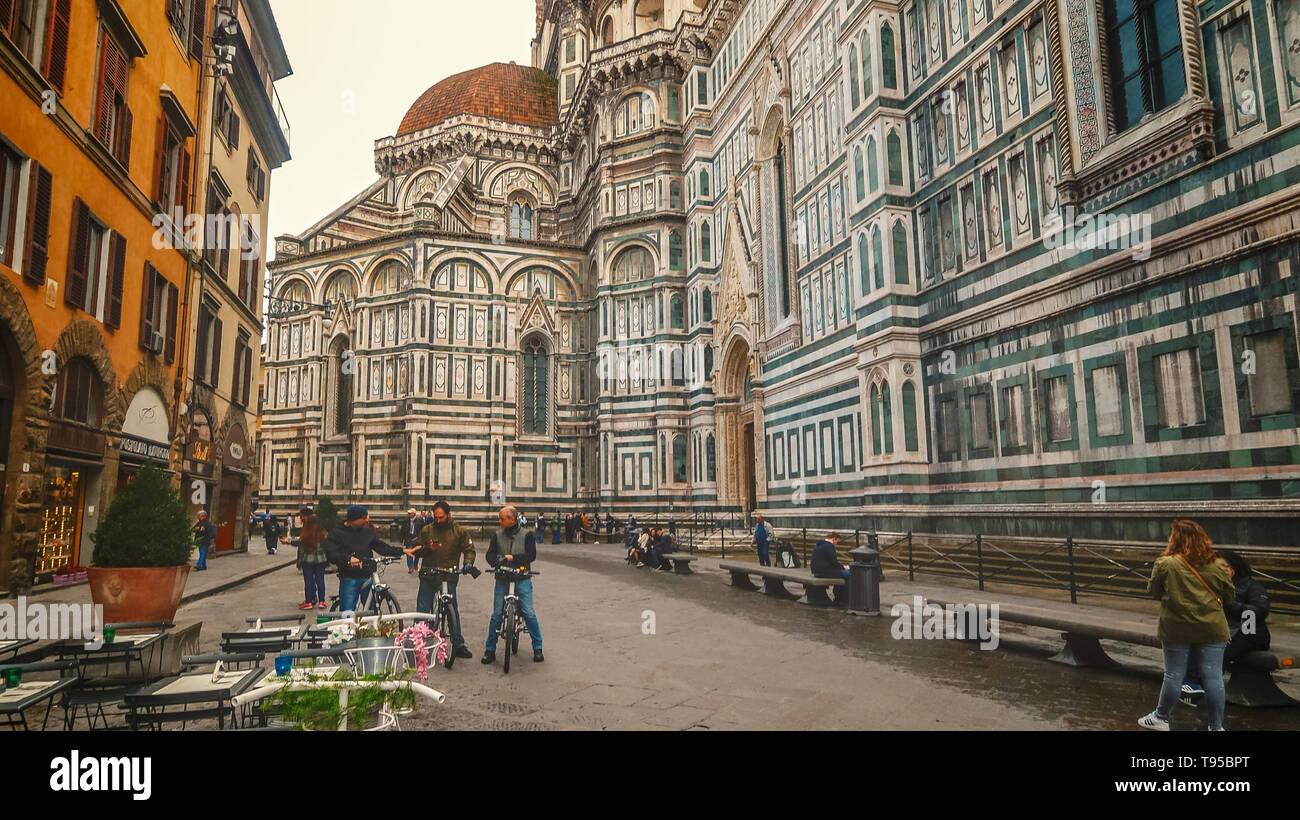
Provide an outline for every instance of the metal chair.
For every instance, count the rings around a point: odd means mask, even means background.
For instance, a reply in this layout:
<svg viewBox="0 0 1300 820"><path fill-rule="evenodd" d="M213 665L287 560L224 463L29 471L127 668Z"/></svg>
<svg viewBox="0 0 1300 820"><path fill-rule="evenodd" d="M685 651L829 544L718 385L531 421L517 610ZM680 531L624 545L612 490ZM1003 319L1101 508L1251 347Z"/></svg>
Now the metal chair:
<svg viewBox="0 0 1300 820"><path fill-rule="evenodd" d="M69 660L47 662L13 663L0 664L0 675L4 675L11 669L19 669L25 679L29 673L59 671L59 679L76 677L76 662ZM2 725L14 730L21 727L25 732L28 728L25 712L7 713L3 716L5 721ZM54 707L53 698L47 704L40 730L44 731L48 723L50 713ZM67 712L65 705L70 694L70 690L65 690L60 699L60 708Z"/></svg>
<svg viewBox="0 0 1300 820"><path fill-rule="evenodd" d="M223 633L220 648L223 653L261 653L265 655L277 654L291 647L291 641L289 637L290 629L250 633L244 632Z"/></svg>

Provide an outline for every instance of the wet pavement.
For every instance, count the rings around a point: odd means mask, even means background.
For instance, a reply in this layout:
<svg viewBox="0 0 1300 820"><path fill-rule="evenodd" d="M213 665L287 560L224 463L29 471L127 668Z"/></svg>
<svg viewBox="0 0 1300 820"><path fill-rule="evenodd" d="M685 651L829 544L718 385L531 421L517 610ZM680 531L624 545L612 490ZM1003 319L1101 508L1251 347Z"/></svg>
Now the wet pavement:
<svg viewBox="0 0 1300 820"><path fill-rule="evenodd" d="M534 665L526 640L509 675L479 663L491 608L491 577L463 581L459 597L464 630L475 659L432 670L429 684L448 696L442 707L424 703L417 715L401 719L403 729L1048 729L1137 730L1135 720L1152 709L1159 690L1159 650L1103 642L1124 667L1114 670L1075 669L1046 661L1061 645L1056 632L1003 624L1002 644L995 652L948 640L894 640L889 617L863 618L731 588L712 558L697 559L695 575L680 576L627 567L620 546L546 545L536 565L535 599L545 641L546 663ZM181 608L176 621L204 620L202 648L215 649L220 632L242 629L245 615L293 614L301 595L301 576L290 567ZM1246 709L1229 705L1225 724L1230 730L1300 729L1300 709ZM418 581L399 564L385 578L406 608L413 608ZM1178 707L1173 718L1174 729L1199 728L1199 710ZM910 593L903 579L888 578L881 591L886 597ZM1287 672L1276 676L1293 695L1300 695ZM337 581L330 575L326 585L333 594Z"/></svg>

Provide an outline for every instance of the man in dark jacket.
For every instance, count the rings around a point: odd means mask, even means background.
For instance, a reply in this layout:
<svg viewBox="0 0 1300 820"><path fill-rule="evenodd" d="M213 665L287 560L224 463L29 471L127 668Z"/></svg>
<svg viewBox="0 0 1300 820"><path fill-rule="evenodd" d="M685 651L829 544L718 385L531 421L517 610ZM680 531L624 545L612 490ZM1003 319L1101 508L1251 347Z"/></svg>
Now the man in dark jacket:
<svg viewBox="0 0 1300 820"><path fill-rule="evenodd" d="M276 554L277 548L283 534L281 526L276 517L268 511L263 519L262 526L265 541L268 554Z"/></svg>
<svg viewBox="0 0 1300 820"><path fill-rule="evenodd" d="M611 514L607 512L605 519L605 528L607 536L612 536L614 531L615 522Z"/></svg>
<svg viewBox="0 0 1300 820"><path fill-rule="evenodd" d="M441 593L441 580L430 576L426 578L426 569L457 569L463 555L466 568L473 569L476 552L468 531L452 521L448 503L441 500L434 506L432 523L419 530L417 545L406 550L407 556L420 558L420 580L416 609L420 612L433 613L436 596ZM456 617L454 635L443 637L452 641L453 650L458 658L471 658L472 654L467 648L461 630L457 596L458 576L449 576L448 587Z"/></svg>
<svg viewBox="0 0 1300 820"><path fill-rule="evenodd" d="M338 567L339 583L339 609L344 612L356 610L357 603L369 581L373 568L374 553L395 557L403 554L402 550L379 539L371 525L366 506L354 505L348 508L345 521L337 523L324 542L324 549L329 560Z"/></svg>
<svg viewBox="0 0 1300 820"><path fill-rule="evenodd" d="M207 569L206 559L208 550L214 543L216 536L216 529L209 519L208 513L204 510L200 510L197 517L197 522L193 529L194 539L197 546L199 555L195 567L195 571L202 571Z"/></svg>
<svg viewBox="0 0 1300 820"><path fill-rule="evenodd" d="M816 542L810 561L810 569L813 576L821 578L844 578L844 586L832 588L837 605L845 605L849 599L850 572L848 567L839 563L836 546L839 540L839 533L830 533L823 539Z"/></svg>
<svg viewBox="0 0 1300 820"><path fill-rule="evenodd" d="M494 569L503 567L527 571L536 559L536 543L534 533L519 526L517 509L508 505L499 511L500 530L492 536L486 560ZM519 606L532 642L535 662L544 662L541 629L534 609L531 579L526 577L516 582L515 591L519 598ZM494 595L494 604L482 664L492 664L495 660L495 651L498 638L497 632L501 625L504 598L509 588L509 580L498 575ZM554 524L557 534L560 522L557 514Z"/></svg>
<svg viewBox="0 0 1300 820"><path fill-rule="evenodd" d="M657 568L666 571L670 571L671 567L669 562L664 560L665 556L672 554L674 550L672 540L672 536L670 532L666 532L662 529L658 529L658 536L655 541L655 551L658 562Z"/></svg>

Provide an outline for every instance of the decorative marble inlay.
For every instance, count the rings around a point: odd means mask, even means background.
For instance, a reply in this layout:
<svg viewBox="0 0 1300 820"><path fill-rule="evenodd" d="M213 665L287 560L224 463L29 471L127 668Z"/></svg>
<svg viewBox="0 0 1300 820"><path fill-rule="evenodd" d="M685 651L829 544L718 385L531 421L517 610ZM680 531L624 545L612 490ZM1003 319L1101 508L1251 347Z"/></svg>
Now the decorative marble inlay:
<svg viewBox="0 0 1300 820"><path fill-rule="evenodd" d="M980 66L976 72L976 82L978 98L978 103L981 131L986 132L991 130L994 126L994 109L992 97L993 95L990 77L990 67L987 63Z"/></svg>
<svg viewBox="0 0 1300 820"><path fill-rule="evenodd" d="M960 204L962 215L963 237L964 241L963 245L966 258L971 259L977 257L979 252L978 221L974 200L974 186L968 184L961 189L960 198Z"/></svg>
<svg viewBox="0 0 1300 820"><path fill-rule="evenodd" d="M1016 50L1014 46L999 51L1005 108L1009 115L1020 114L1021 106L1020 84L1016 56Z"/></svg>
<svg viewBox="0 0 1300 820"><path fill-rule="evenodd" d="M1081 160L1085 163L1100 151L1100 138L1097 114L1096 90L1091 48L1092 36L1089 28L1090 8L1086 0L1066 0L1066 19L1070 48L1070 64L1074 89L1074 111L1078 128L1078 142Z"/></svg>
<svg viewBox="0 0 1300 820"><path fill-rule="evenodd" d="M990 169L983 177L983 197L984 211L986 215L986 229L991 245L995 247L1000 247L1004 244L1003 229L1003 219L998 172Z"/></svg>

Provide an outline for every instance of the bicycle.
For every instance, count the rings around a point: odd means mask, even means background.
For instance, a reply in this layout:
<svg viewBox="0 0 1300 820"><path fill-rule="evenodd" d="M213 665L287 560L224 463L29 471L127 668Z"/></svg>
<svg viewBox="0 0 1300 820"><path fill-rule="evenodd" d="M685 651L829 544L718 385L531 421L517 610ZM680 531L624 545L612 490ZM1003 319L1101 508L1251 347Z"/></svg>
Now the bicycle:
<svg viewBox="0 0 1300 820"><path fill-rule="evenodd" d="M509 674L511 657L517 653L520 633L526 631L520 608L520 600L516 590L516 582L540 574L536 572L523 572L508 568L498 568L486 571L509 579L509 588L503 600L501 624L498 630L498 640L504 642L503 661L504 673Z"/></svg>
<svg viewBox="0 0 1300 820"><path fill-rule="evenodd" d="M404 560L405 556L390 557L362 560L363 567L371 565L372 573L371 578L361 589L357 605L359 611L372 611L382 615L386 614L391 615L401 613L403 610L387 584L380 580L384 572L383 568L390 564ZM339 612L339 595L330 596L331 605L329 612ZM402 620L396 621L399 630L406 626Z"/></svg>
<svg viewBox="0 0 1300 820"><path fill-rule="evenodd" d="M456 659L454 641L455 636L459 631L459 619L453 597L449 589L449 582L452 577L459 575L470 575L477 578L478 569L471 571L465 567L457 569L433 568L421 569L420 579L440 584L440 590L436 597L433 609L433 627L447 643L449 648L443 664L446 669L451 669Z"/></svg>

